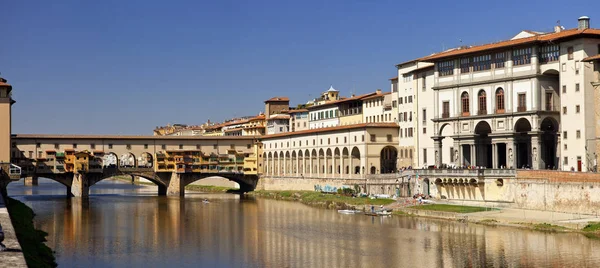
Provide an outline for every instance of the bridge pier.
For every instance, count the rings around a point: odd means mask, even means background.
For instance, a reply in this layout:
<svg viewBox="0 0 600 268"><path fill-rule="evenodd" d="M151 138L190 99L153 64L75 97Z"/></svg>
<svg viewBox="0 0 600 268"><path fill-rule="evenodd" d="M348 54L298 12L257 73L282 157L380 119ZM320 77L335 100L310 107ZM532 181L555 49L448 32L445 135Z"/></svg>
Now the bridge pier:
<svg viewBox="0 0 600 268"><path fill-rule="evenodd" d="M167 196L179 196L183 197L185 192L184 187L185 187L184 182L184 180L180 177L183 176L175 172L172 172L171 175L167 188Z"/></svg>
<svg viewBox="0 0 600 268"><path fill-rule="evenodd" d="M89 197L89 187L90 187L88 179L86 175L87 174L75 174L73 175L72 186L71 184L70 190L71 196L78 197L82 197L84 198Z"/></svg>
<svg viewBox="0 0 600 268"><path fill-rule="evenodd" d="M38 177L34 176L35 177L25 177L24 180L24 185L27 186L37 186L38 184Z"/></svg>

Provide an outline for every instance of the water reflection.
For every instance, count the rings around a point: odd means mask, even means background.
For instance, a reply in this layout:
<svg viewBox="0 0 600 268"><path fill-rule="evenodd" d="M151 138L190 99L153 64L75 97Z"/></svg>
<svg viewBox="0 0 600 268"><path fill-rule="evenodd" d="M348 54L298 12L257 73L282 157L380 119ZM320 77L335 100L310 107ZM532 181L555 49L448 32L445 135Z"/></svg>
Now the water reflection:
<svg viewBox="0 0 600 268"><path fill-rule="evenodd" d="M40 179L40 186L32 188L14 184L9 187L9 194L31 205L37 215L35 226L50 233L47 244L57 251L59 265L85 267L95 266L196 267L200 266L221 267L486 267L506 267L573 266L594 267L600 264L599 241L575 234L554 234L498 227L493 227L405 217L380 218L357 215L342 215L332 211L311 208L297 203L239 197L232 195L217 195L188 193L185 199L157 197L155 188L139 187L113 181L107 181L92 187L92 195L88 201L65 198L63 186ZM212 199L210 204L201 203L203 198Z"/></svg>

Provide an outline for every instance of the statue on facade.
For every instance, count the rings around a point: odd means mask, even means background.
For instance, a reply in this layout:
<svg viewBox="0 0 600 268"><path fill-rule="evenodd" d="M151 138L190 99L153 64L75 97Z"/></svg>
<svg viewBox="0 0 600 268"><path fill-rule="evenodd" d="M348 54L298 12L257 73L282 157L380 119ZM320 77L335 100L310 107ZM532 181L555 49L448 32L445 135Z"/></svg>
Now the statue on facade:
<svg viewBox="0 0 600 268"><path fill-rule="evenodd" d="M511 147L509 150L509 159L512 163L513 157L513 152Z"/></svg>
<svg viewBox="0 0 600 268"><path fill-rule="evenodd" d="M533 152L532 156L533 154L533 159L534 161L537 160L537 149L535 146L532 150Z"/></svg>
<svg viewBox="0 0 600 268"><path fill-rule="evenodd" d="M439 163L439 154L438 150L435 150L435 161L436 165L440 166L439 165L442 163Z"/></svg>
<svg viewBox="0 0 600 268"><path fill-rule="evenodd" d="M454 161L457 162L458 162L459 157L458 152L458 150L455 150L454 153Z"/></svg>

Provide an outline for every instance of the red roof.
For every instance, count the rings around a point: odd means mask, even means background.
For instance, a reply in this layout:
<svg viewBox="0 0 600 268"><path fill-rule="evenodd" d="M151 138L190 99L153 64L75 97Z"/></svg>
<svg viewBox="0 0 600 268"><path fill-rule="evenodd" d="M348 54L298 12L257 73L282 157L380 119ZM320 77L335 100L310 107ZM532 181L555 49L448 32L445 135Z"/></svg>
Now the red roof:
<svg viewBox="0 0 600 268"><path fill-rule="evenodd" d="M540 34L529 37L502 41L495 43L488 44L459 49L450 50L438 53L428 56L420 58L419 61L433 61L445 58L484 51L503 48L516 46L534 43L554 41L560 39L583 36L595 36L600 37L600 29L587 29L579 30L575 28L575 29L564 30L560 32L556 33Z"/></svg>
<svg viewBox="0 0 600 268"><path fill-rule="evenodd" d="M289 102L289 98L287 97L275 97L271 98L265 101L265 103L268 102Z"/></svg>
<svg viewBox="0 0 600 268"><path fill-rule="evenodd" d="M273 138L280 137L307 134L322 132L342 130L360 128L365 128L369 127L378 128L399 128L398 124L394 123L362 123L360 124L355 124L339 126L323 128L310 129L292 132L287 132L275 134L267 135L263 136L263 139Z"/></svg>

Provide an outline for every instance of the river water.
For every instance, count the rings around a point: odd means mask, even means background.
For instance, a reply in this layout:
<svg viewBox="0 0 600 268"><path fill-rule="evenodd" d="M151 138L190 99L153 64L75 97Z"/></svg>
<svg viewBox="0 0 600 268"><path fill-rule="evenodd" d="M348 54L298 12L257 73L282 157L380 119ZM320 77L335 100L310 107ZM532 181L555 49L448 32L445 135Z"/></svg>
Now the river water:
<svg viewBox="0 0 600 268"><path fill-rule="evenodd" d="M92 187L89 201L65 198L66 187L49 180L41 179L38 187L24 186L20 183L10 183L8 191L10 196L24 202L35 211L35 227L49 233L47 244L55 251L59 267L600 267L600 240L591 239L579 234L538 232L505 227L495 227L411 217L372 217L361 215L344 215L332 210L319 209L292 202L240 197L235 195L187 192L185 198L158 197L156 187L138 186L114 180L105 180ZM209 198L211 204L203 204L203 198Z"/></svg>

